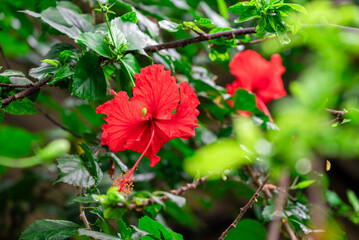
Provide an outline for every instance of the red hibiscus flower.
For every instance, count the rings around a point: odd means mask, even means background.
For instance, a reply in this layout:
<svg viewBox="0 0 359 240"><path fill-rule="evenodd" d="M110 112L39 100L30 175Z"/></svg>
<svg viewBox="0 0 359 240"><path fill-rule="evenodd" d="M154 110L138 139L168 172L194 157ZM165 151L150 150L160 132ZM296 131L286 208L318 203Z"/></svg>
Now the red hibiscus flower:
<svg viewBox="0 0 359 240"><path fill-rule="evenodd" d="M199 104L197 96L187 82L183 82L178 86L174 77L170 76L170 71L165 71L163 65L153 65L143 68L139 74L135 74L136 81L136 85L133 89L133 96L130 101L127 93L123 91L116 93L111 90L115 98L97 107L96 112L108 115L104 119L107 123L102 126L103 132L101 142L104 145L108 145L112 152L123 151L127 149L142 153L132 169L124 175L122 175L114 182L114 186L120 186L119 192L128 193L132 186L132 175L137 166L144 155L150 159L150 166L153 167L161 160L156 154L165 143L174 138L188 139L188 137L195 135L194 128L198 126L196 117L198 116L199 112L196 108Z"/></svg>
<svg viewBox="0 0 359 240"><path fill-rule="evenodd" d="M281 77L285 70L282 64L282 60L280 54L275 54L271 56L271 61L268 61L261 57L257 52L250 50L247 50L237 53L229 65L231 73L237 78L233 83L226 86L228 93L233 96L237 89L244 89L254 94L256 101L256 107L269 117L272 122L273 120L266 105L274 99L277 99L286 96ZM239 113L246 116L250 116L252 114L247 111L239 111Z"/></svg>

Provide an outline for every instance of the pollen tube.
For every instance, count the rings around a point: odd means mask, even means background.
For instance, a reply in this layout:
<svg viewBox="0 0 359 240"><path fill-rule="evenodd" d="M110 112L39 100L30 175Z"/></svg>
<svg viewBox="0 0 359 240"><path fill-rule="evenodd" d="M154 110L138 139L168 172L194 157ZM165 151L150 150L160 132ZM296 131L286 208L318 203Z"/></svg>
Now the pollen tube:
<svg viewBox="0 0 359 240"><path fill-rule="evenodd" d="M154 121L150 120L151 126L151 135L148 143L146 147L143 152L134 165L131 169L130 171L129 171L124 175L121 174L114 182L113 185L113 187L120 187L118 191L122 193L129 194L130 192L131 189L132 191L133 184L132 182L133 178L132 176L134 171L137 167L139 163L147 151L151 144L153 140L155 131L155 127L153 122Z"/></svg>

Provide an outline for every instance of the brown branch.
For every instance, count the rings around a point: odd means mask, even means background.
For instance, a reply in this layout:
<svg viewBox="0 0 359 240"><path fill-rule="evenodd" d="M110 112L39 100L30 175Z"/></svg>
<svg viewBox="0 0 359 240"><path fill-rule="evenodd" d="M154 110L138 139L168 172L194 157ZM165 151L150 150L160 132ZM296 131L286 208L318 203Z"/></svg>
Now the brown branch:
<svg viewBox="0 0 359 240"><path fill-rule="evenodd" d="M285 231L288 233L290 240L297 240L297 238L293 230L289 224L288 220L286 218L283 224Z"/></svg>
<svg viewBox="0 0 359 240"><path fill-rule="evenodd" d="M268 230L267 240L275 240L279 239L280 230L280 226L282 222L282 216L283 210L287 201L287 189L290 183L290 179L286 172L287 170L288 169L283 169L281 175L280 181L278 186L279 192L277 197L275 201L275 207L273 215L273 218L269 225Z"/></svg>
<svg viewBox="0 0 359 240"><path fill-rule="evenodd" d="M33 83L24 85L18 84L12 84L4 83L0 83L0 87L4 87L15 88L28 88L33 86Z"/></svg>
<svg viewBox="0 0 359 240"><path fill-rule="evenodd" d="M86 229L91 230L91 229L88 219L87 221L87 217L86 217L84 209L83 204L82 202L79 202L79 209L80 213L79 216L80 218L83 222L86 228ZM81 189L79 194L77 195L80 196L83 194L83 190Z"/></svg>
<svg viewBox="0 0 359 240"><path fill-rule="evenodd" d="M348 111L342 110L324 109L329 112L334 116L335 116L335 119L332 119L332 122L335 122L342 123L344 120L343 114L344 116L347 112L348 114Z"/></svg>
<svg viewBox="0 0 359 240"><path fill-rule="evenodd" d="M240 212L236 219L234 221L221 235L218 239L219 240L223 240L227 235L231 229L236 228L237 225L239 221L243 216L249 208L251 208L255 200L256 202L258 197L259 196L263 189L265 185L268 180L269 176L269 173L261 183L261 185L260 185L255 193L249 201L244 207L240 208Z"/></svg>
<svg viewBox="0 0 359 240"><path fill-rule="evenodd" d="M184 186L181 187L177 189L170 190L170 193L178 196L184 194L186 191L196 189L200 184L205 182L207 181L207 177L202 177L192 182L194 183L188 183ZM135 203L131 203L127 205L123 203L118 203L117 206L119 208L126 208L130 210L141 211L146 207L150 205L152 205L157 203L159 202L153 199L147 199L139 205ZM163 195L163 196L157 198L158 201L164 202L170 199L167 195Z"/></svg>
<svg viewBox="0 0 359 240"><path fill-rule="evenodd" d="M149 46L144 48L143 50L148 53L158 52L159 51L163 49L176 48L180 47L184 47L190 44L216 39L223 37L224 38L229 38L234 37L239 35L243 35L255 33L255 27L249 27L251 28L246 28L233 30L214 33L203 35L196 37L180 40L165 43Z"/></svg>
<svg viewBox="0 0 359 240"><path fill-rule="evenodd" d="M251 28L246 28L220 32L217 33L207 34L196 37L180 40L164 43L159 44L146 47L143 50L148 53L153 53L165 49L181 47L184 47L190 44L206 41L213 39L217 39L222 37L225 38L229 38L234 37L240 35L244 35L248 34L255 33L255 27L249 27ZM16 100L21 99L29 95L37 90L47 83L51 80L52 76L50 76L40 81L35 83L30 87L25 90L14 95L8 97L3 100L2 108L6 107L7 105ZM128 51L129 54L132 51Z"/></svg>
<svg viewBox="0 0 359 240"><path fill-rule="evenodd" d="M260 174L258 177L258 175L254 170L252 166L248 165L245 168L246 170L249 174L256 187L262 186L261 185L262 183L260 179ZM272 198L273 196L269 189L265 187L264 186L263 193L264 193L266 198Z"/></svg>
<svg viewBox="0 0 359 240"><path fill-rule="evenodd" d="M32 86L20 92L10 96L4 99L1 107L3 108L5 107L12 102L16 100L21 99L26 97L40 88L44 85L48 83L52 78L52 76L49 76L42 80L33 84Z"/></svg>

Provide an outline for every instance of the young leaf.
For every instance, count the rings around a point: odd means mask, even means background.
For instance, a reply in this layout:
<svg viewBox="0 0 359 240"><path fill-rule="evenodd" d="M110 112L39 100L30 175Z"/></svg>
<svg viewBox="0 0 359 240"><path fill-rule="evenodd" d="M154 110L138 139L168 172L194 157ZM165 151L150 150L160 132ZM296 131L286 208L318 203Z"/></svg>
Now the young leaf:
<svg viewBox="0 0 359 240"><path fill-rule="evenodd" d="M113 43L117 52L115 53L120 54L121 54L126 47L127 45L127 41L124 34L122 32L119 28L117 24L114 23L116 22L111 21L111 29L112 35L114 38L114 43Z"/></svg>
<svg viewBox="0 0 359 240"><path fill-rule="evenodd" d="M79 226L78 224L69 221L61 220L56 220L44 219L42 220L38 220L33 223L21 234L20 239L25 240L35 240L33 239L42 240L60 240L67 239L77 233Z"/></svg>
<svg viewBox="0 0 359 240"><path fill-rule="evenodd" d="M137 24L137 16L136 12L129 12L121 16L121 18L124 22L126 21L131 22L135 24Z"/></svg>
<svg viewBox="0 0 359 240"><path fill-rule="evenodd" d="M39 67L30 69L29 74L32 77L40 80L52 73L56 72L58 68L50 64L42 62Z"/></svg>
<svg viewBox="0 0 359 240"><path fill-rule="evenodd" d="M81 34L74 37L74 39L81 42L87 46L89 48L102 56L109 58L112 56L112 52L108 46L104 41L104 35L98 32L92 33L94 32L86 32Z"/></svg>
<svg viewBox="0 0 359 240"><path fill-rule="evenodd" d="M162 20L158 22L158 23L160 27L161 28L166 30L170 32L176 32L182 28L182 26L183 25L179 24L166 20Z"/></svg>
<svg viewBox="0 0 359 240"><path fill-rule="evenodd" d="M78 186L82 188L88 188L94 185L95 185L95 180L89 172L87 168L79 156L66 154L61 157L57 159L58 164L57 166L59 169L59 174L57 180L53 183L63 182L67 183L71 185Z"/></svg>
<svg viewBox="0 0 359 240"><path fill-rule="evenodd" d="M204 27L211 28L215 27L215 26L210 19L204 18L200 18L199 20L195 21L196 24Z"/></svg>
<svg viewBox="0 0 359 240"><path fill-rule="evenodd" d="M51 85L52 85L63 79L73 76L74 72L74 71L70 65L64 65L56 72L48 84Z"/></svg>
<svg viewBox="0 0 359 240"><path fill-rule="evenodd" d="M308 187L316 181L314 180L307 180L303 181L299 183L295 186L294 186L289 189L303 189Z"/></svg>
<svg viewBox="0 0 359 240"><path fill-rule="evenodd" d="M103 71L101 68L101 62L99 57L95 54L90 52L86 52L80 59L76 65L73 80L73 93L77 96L89 100L94 100L103 98L106 94L107 85Z"/></svg>
<svg viewBox="0 0 359 240"><path fill-rule="evenodd" d="M302 6L298 4L284 3L286 4L281 4L282 7L277 10L279 10L284 7L286 6L289 7L294 10L305 14L308 14L307 10Z"/></svg>
<svg viewBox="0 0 359 240"><path fill-rule="evenodd" d="M116 18L111 21L111 26L115 23L120 30L125 36L128 44L126 48L126 50L136 50L144 48L147 44L149 37L139 29L137 25L131 22L123 22L121 18L117 17L119 18Z"/></svg>

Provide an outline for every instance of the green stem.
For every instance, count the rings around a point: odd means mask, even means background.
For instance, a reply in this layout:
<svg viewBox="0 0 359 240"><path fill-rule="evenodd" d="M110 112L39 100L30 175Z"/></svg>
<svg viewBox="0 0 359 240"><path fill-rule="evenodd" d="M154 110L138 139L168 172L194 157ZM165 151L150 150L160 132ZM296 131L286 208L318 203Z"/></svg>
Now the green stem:
<svg viewBox="0 0 359 240"><path fill-rule="evenodd" d="M108 13L104 13L105 20L107 24L110 35L113 42L114 44L115 42L114 37L113 37L109 22L109 20L107 14Z"/></svg>

